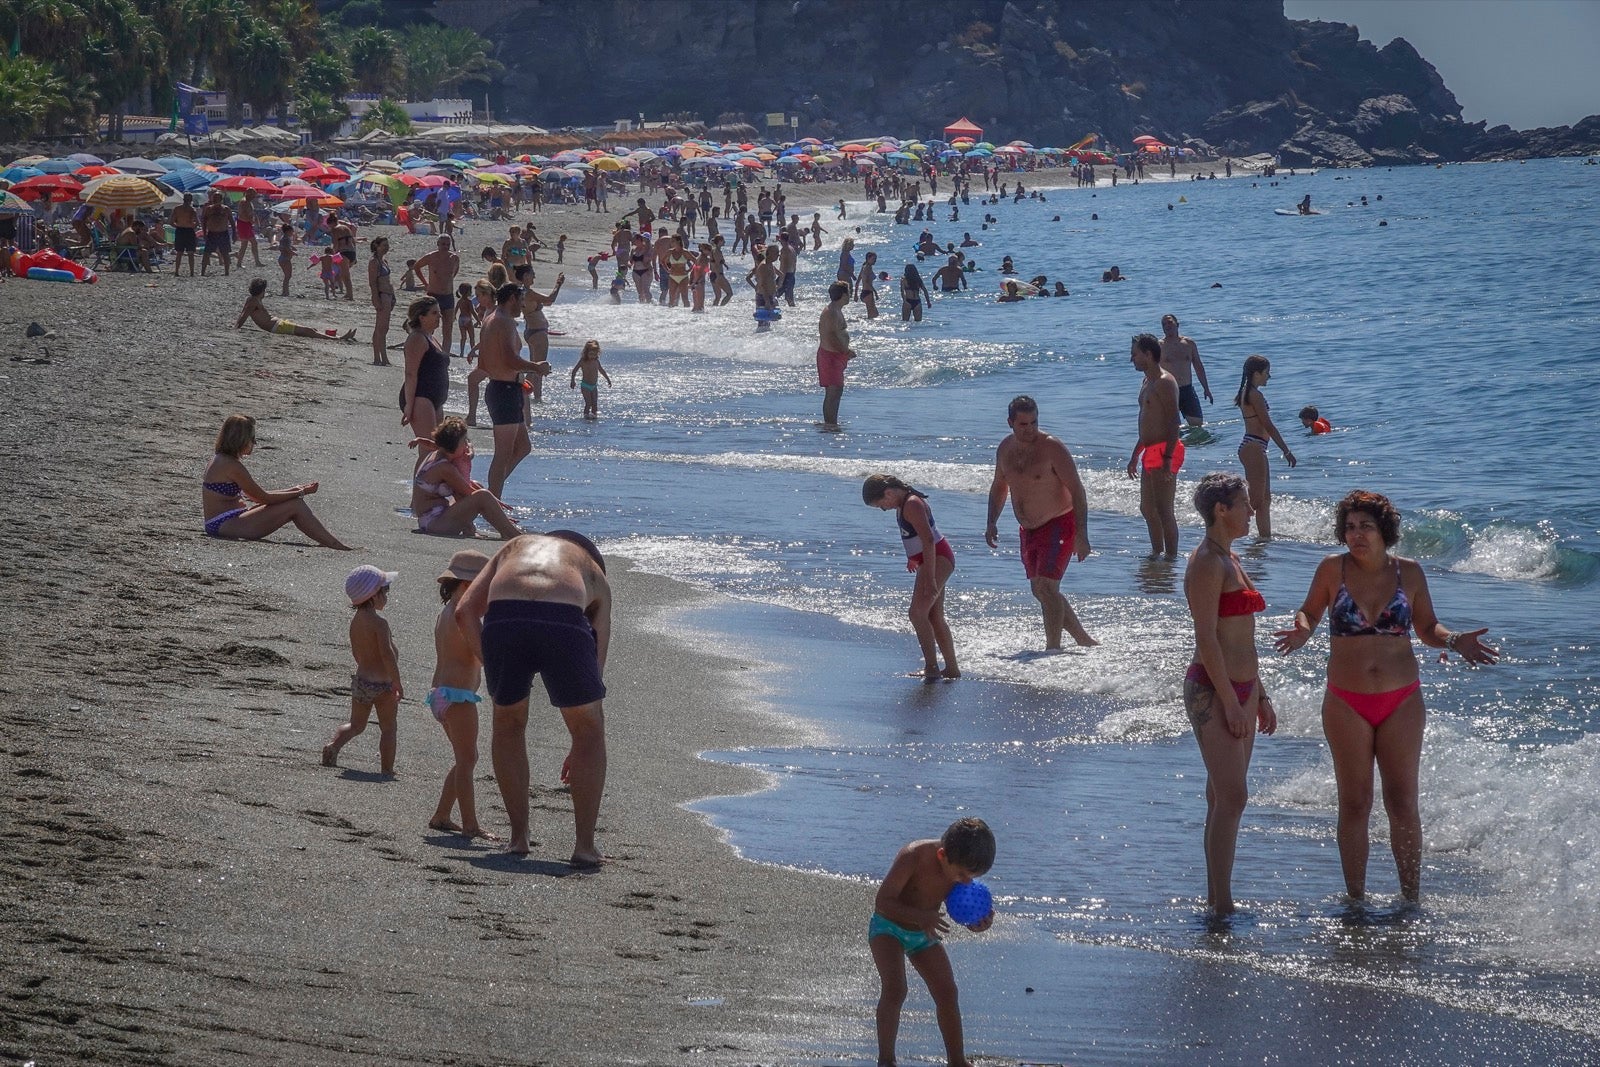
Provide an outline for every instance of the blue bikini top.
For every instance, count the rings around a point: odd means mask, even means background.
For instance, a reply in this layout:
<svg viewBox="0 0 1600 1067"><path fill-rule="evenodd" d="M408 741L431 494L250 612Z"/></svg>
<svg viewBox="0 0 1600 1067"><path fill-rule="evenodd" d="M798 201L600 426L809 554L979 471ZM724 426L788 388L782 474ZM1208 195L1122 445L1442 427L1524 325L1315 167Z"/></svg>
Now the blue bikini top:
<svg viewBox="0 0 1600 1067"><path fill-rule="evenodd" d="M1341 586L1330 608L1329 622L1331 635L1337 637L1382 635L1409 636L1412 624L1412 611L1401 581L1399 563L1395 561L1396 588L1392 597L1375 621L1369 621L1363 611L1355 602L1344 583L1344 575L1348 556L1341 559Z"/></svg>

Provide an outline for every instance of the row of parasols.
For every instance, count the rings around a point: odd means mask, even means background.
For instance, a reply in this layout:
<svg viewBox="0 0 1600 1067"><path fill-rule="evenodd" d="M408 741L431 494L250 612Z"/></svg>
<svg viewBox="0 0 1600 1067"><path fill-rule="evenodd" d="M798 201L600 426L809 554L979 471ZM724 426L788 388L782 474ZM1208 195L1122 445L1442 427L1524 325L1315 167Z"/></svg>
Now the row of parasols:
<svg viewBox="0 0 1600 1067"><path fill-rule="evenodd" d="M526 182L582 182L588 172L634 175L666 166L690 172L747 170L780 174L834 165L860 171L873 167L913 169L932 161L1044 158L1052 162L1075 154L1072 149L1038 148L1020 140L1004 145L962 139L923 142L886 137L833 143L810 138L784 144L728 143L691 139L667 147L620 152L568 150L549 157L529 154L500 162L462 151L442 160L402 152L393 159L367 160L238 154L221 159L166 156L154 159L128 157L107 161L86 152L58 158L30 156L12 161L0 174L0 214L33 210L33 203L80 201L107 209L133 209L176 204L182 194L213 189L233 194L252 193L292 209L312 200L325 207L338 207L347 199L387 199L398 206L417 190Z"/></svg>

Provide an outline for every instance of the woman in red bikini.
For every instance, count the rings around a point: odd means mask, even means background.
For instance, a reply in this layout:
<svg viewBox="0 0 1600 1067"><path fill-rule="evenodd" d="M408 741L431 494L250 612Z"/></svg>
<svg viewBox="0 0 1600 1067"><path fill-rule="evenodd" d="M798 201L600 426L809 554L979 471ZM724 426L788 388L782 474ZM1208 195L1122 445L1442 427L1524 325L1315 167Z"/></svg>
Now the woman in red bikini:
<svg viewBox="0 0 1600 1067"><path fill-rule="evenodd" d="M1234 474L1214 473L1205 476L1194 494L1194 503L1206 526L1206 536L1189 557L1184 580L1186 598L1193 621L1196 650L1184 680L1184 702L1207 772L1207 812L1203 841L1207 871L1207 903L1213 914L1224 917L1234 911L1231 881L1239 823L1248 799L1247 776L1255 733L1274 734L1277 724L1275 711L1259 680L1254 615L1265 610L1265 600L1251 584L1231 546L1233 541L1249 532L1253 511L1245 481Z"/></svg>
<svg viewBox="0 0 1600 1067"><path fill-rule="evenodd" d="M1334 534L1349 551L1323 559L1291 629L1276 633L1276 648L1285 655L1307 643L1325 610L1329 612L1330 651L1321 717L1333 760L1338 798L1338 842L1347 892L1354 901L1364 897L1369 846L1368 829L1376 765L1383 778L1383 802L1389 818L1391 843L1403 896L1414 903L1419 897L1422 836L1418 803L1418 775L1425 720L1417 660L1411 642L1412 628L1425 645L1454 651L1470 664L1494 664L1499 653L1481 640L1487 629L1451 633L1436 617L1423 570L1416 562L1389 554L1399 538L1400 515L1386 496L1355 490L1338 504Z"/></svg>

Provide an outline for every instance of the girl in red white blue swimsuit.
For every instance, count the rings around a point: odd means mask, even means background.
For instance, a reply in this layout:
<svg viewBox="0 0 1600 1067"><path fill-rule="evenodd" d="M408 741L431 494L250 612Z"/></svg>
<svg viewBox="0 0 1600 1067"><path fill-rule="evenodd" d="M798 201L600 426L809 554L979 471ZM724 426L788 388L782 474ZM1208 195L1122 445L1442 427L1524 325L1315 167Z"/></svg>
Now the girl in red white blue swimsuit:
<svg viewBox="0 0 1600 1067"><path fill-rule="evenodd" d="M944 588L955 567L955 557L949 543L938 531L925 495L893 475L873 473L863 484L863 499L867 505L895 512L907 558L907 569L916 575L909 616L924 657L924 666L920 674L925 682L960 677L951 634L944 615ZM944 657L944 668L939 667L939 653Z"/></svg>
<svg viewBox="0 0 1600 1067"><path fill-rule="evenodd" d="M1418 782L1425 713L1411 631L1426 645L1454 651L1470 664L1493 664L1499 653L1481 640L1487 628L1452 633L1436 617L1422 567L1414 561L1390 554L1400 535L1400 513L1380 494L1356 490L1339 502L1334 532L1348 552L1327 556L1320 564L1292 629L1278 632L1275 646L1284 654L1299 648L1309 639L1325 611L1329 613L1330 650L1321 718L1333 760L1338 799L1338 842L1347 892L1353 901L1364 898L1369 845L1368 832L1376 765L1383 776L1383 796L1402 895L1410 902L1419 899L1422 835L1418 805Z"/></svg>

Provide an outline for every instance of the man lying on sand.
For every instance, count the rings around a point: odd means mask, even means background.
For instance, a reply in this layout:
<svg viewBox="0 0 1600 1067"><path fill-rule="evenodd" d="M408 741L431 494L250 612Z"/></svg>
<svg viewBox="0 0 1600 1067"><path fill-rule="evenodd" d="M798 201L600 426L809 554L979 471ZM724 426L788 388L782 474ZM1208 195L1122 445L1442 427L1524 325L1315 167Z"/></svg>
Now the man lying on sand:
<svg viewBox="0 0 1600 1067"><path fill-rule="evenodd" d="M268 333L306 337L326 336L330 338L336 337L345 341L354 341L356 332L353 328L340 336L335 329L318 330L296 324L286 319L277 319L271 316L264 307L262 299L267 289L267 282L261 278L250 282L249 291L250 295L236 320L235 329L241 329L247 318Z"/></svg>

